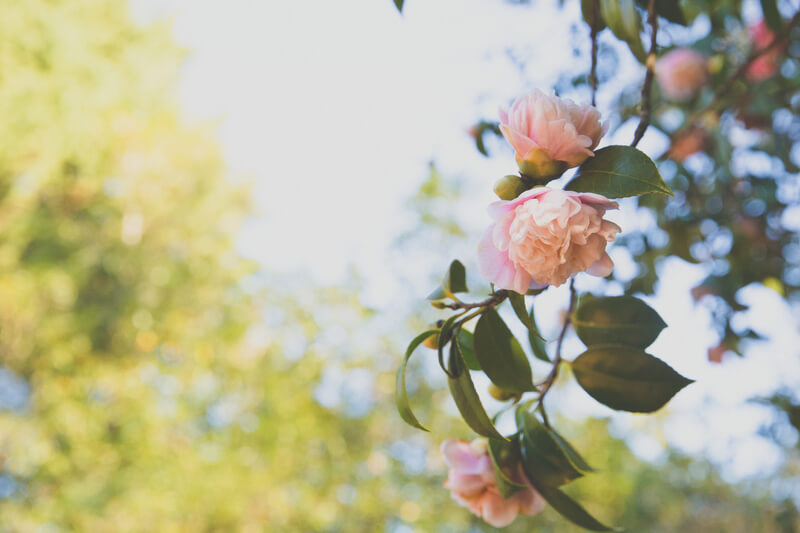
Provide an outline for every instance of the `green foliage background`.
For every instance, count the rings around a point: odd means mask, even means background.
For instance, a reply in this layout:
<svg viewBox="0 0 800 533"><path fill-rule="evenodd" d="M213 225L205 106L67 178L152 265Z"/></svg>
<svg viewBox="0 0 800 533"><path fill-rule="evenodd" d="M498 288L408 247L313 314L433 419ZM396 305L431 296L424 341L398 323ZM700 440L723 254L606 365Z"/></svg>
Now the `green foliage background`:
<svg viewBox="0 0 800 533"><path fill-rule="evenodd" d="M445 473L435 442L451 436L471 437L467 428L440 408L446 397L440 386L434 391L413 364L415 411L438 432L432 439L404 426L393 411L394 370L410 327L397 332L357 300L357 282L339 289L272 283L234 253L232 241L248 206L248 189L230 182L210 124L188 125L180 121L173 92L183 53L171 40L168 24L134 25L123 0L0 1L0 364L27 382L31 393L25 407L0 411L0 469L16 489L0 501L0 532L65 531L391 531L404 524L416 531L489 530L456 504L441 486ZM770 499L766 485L728 486L703 460L675 456L668 464L650 465L636 461L622 442L609 438L603 421L572 427L571 440L602 473L576 484L574 491L598 516L634 531L796 532L797 514L791 504ZM359 414L320 405L313 393L332 364L343 372L366 371L374 378L374 406ZM509 531L575 531L549 510L536 520L519 520ZM332 326L368 341L349 343L346 356L324 334Z"/></svg>

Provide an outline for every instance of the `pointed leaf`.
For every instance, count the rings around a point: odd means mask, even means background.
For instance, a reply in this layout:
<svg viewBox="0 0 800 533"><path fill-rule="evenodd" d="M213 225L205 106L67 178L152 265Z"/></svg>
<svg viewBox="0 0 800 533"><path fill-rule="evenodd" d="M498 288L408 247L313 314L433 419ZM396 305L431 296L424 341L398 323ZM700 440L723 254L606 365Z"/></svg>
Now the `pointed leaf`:
<svg viewBox="0 0 800 533"><path fill-rule="evenodd" d="M548 486L542 486L541 488L531 479L532 484L547 502L560 514L575 524L591 531L613 531L616 529L605 525L592 516L578 503L566 494L557 488Z"/></svg>
<svg viewBox="0 0 800 533"><path fill-rule="evenodd" d="M508 498L515 493L528 487L527 485L512 480L513 473L520 461L518 446L515 440L507 441L509 440L488 439L489 454L495 471L497 486L503 498Z"/></svg>
<svg viewBox="0 0 800 533"><path fill-rule="evenodd" d="M453 375L448 377L448 382L451 393L458 409L466 423L477 433L486 437L506 440L504 436L498 431L487 414L476 391L469 372L458 347L458 343L452 343L450 355L450 369Z"/></svg>
<svg viewBox="0 0 800 533"><path fill-rule="evenodd" d="M594 0L581 0L581 8L583 19L591 28L594 23L598 32L604 29L606 25L598 8L596 13L594 13L596 5L599 9L599 3Z"/></svg>
<svg viewBox="0 0 800 533"><path fill-rule="evenodd" d="M524 404L519 407L516 412L517 425L521 431L519 439L521 454L526 472L533 474L541 485L556 487L583 476L583 472L576 468L559 443L553 436L551 430L541 423L528 409L529 404Z"/></svg>
<svg viewBox="0 0 800 533"><path fill-rule="evenodd" d="M410 425L424 431L429 431L418 420L411 410L407 394L405 376L405 372L408 361L413 353L426 339L435 335L439 334L439 330L428 330L415 337L408 346L401 366L398 370L396 381L395 399L398 412L403 420Z"/></svg>
<svg viewBox="0 0 800 533"><path fill-rule="evenodd" d="M462 329L460 329L456 337L462 355L467 366L471 370L482 370L476 357L474 349L474 337L472 333Z"/></svg>
<svg viewBox="0 0 800 533"><path fill-rule="evenodd" d="M394 3L398 11L402 13L402 11L404 4L404 0L394 0Z"/></svg>
<svg viewBox="0 0 800 533"><path fill-rule="evenodd" d="M575 468L584 473L596 472L595 471L572 446L567 440L558 433L555 429L549 428L551 436L553 437L562 449Z"/></svg>
<svg viewBox="0 0 800 533"><path fill-rule="evenodd" d="M538 328L536 324L534 313L534 306L532 305L530 309L530 321L533 327L529 331L529 342L535 357L545 362L551 362L547 352L545 340L538 334Z"/></svg>
<svg viewBox="0 0 800 533"><path fill-rule="evenodd" d="M656 311L640 299L630 296L619 296L583 299L572 317L572 322L579 337L587 346L602 344L621 344L643 348L649 346L667 325Z"/></svg>
<svg viewBox="0 0 800 533"><path fill-rule="evenodd" d="M580 386L597 401L613 409L634 412L652 412L662 408L678 391L694 381L682 376L661 360L646 353L642 349L619 345L602 345L591 347L572 363L572 370Z"/></svg>
<svg viewBox="0 0 800 533"><path fill-rule="evenodd" d="M426 297L429 300L437 300L449 297L456 293L468 292L466 281L466 273L464 265L458 260L453 260L439 287Z"/></svg>
<svg viewBox="0 0 800 533"><path fill-rule="evenodd" d="M642 25L641 18L634 4L634 0L600 0L600 10L603 19L617 38L627 43L632 53L641 63L645 63L647 54L642 43L641 37Z"/></svg>
<svg viewBox="0 0 800 533"><path fill-rule="evenodd" d="M672 195L672 191L662 178L655 164L647 155L635 148L627 146L613 145L595 151L595 156L586 160L579 168L574 177L564 188L579 192L590 192L600 194L609 198L619 198L639 195L649 193L660 193Z"/></svg>
<svg viewBox="0 0 800 533"><path fill-rule="evenodd" d="M482 369L494 384L505 390L515 392L522 392L535 390L532 380L532 374L530 365L524 352L519 344L496 311L490 308L479 319L475 328L474 339L474 346L477 359Z"/></svg>
<svg viewBox="0 0 800 533"><path fill-rule="evenodd" d="M530 329L531 325L529 316L526 307L524 296L514 291L508 291L508 299L516 315L526 328Z"/></svg>

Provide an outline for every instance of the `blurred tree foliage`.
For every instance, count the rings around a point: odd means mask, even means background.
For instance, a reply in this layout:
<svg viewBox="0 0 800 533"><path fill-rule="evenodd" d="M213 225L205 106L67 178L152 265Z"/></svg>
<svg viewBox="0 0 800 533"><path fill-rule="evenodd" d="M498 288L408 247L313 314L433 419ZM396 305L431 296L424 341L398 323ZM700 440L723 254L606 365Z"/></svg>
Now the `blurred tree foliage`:
<svg viewBox="0 0 800 533"><path fill-rule="evenodd" d="M398 422L391 400L395 365L406 333L358 303L353 288L317 289L298 283L271 289L232 249L233 236L248 207L247 190L228 181L212 127L181 123L172 94L182 56L164 23L141 28L131 22L123 0L3 0L0 29L0 364L24 382L31 393L21 402L0 412L0 532L64 531L386 531L406 524L418 531L462 531L484 527L448 500L441 460L426 438ZM722 483L707 464L681 458L662 467L636 462L622 442L607 438L600 422L576 429L573 438L596 467L615 473L575 487L591 495L600 512L624 513L608 518L635 531L795 531L796 513L771 500L763 487L745 490ZM430 407L443 401L443 394L427 387L423 368L412 364L422 386L413 393L419 415L451 436L469 436L468 428ZM549 511L536 521L542 531L573 531ZM511 531L527 530L521 521Z"/></svg>

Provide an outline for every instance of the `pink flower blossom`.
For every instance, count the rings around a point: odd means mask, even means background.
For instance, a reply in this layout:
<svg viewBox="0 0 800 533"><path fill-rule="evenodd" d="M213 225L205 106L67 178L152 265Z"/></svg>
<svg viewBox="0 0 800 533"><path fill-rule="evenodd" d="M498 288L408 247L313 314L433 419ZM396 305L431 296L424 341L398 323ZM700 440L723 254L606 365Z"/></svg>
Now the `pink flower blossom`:
<svg viewBox="0 0 800 533"><path fill-rule="evenodd" d="M529 483L522 472L522 467L518 464L518 471L513 481L528 485L527 489L520 490L508 498L503 498L498 489L494 469L489 456L486 441L481 439L470 442L454 439L450 439L442 443L441 447L445 462L450 467L448 479L443 485L449 489L454 500L494 527L503 527L509 525L518 514L535 515L542 511L545 506L544 500Z"/></svg>
<svg viewBox="0 0 800 533"><path fill-rule="evenodd" d="M655 68L655 73L662 91L667 98L678 101L685 100L693 96L708 80L708 70L706 58L697 51L687 48L677 48L667 53L658 59Z"/></svg>
<svg viewBox="0 0 800 533"><path fill-rule="evenodd" d="M619 208L617 203L597 194L575 192L538 187L521 193L515 200L493 202L488 209L495 222L488 229L478 248L478 263L481 274L499 288L513 290L523 295L529 288L550 285L559 286L576 273L584 271L596 276L607 276L612 271L613 263L605 250L607 243L613 242L621 229L614 223L603 219L606 210Z"/></svg>
<svg viewBox="0 0 800 533"><path fill-rule="evenodd" d="M508 110L500 110L501 123L500 128L504 136L515 150L517 162L522 166L526 162L542 170L539 174L553 173L557 175L567 168L577 166L594 154L592 150L597 146L605 131L600 122L600 114L598 110L589 105L580 106L570 100L546 95L537 89L529 94L516 99Z"/></svg>
<svg viewBox="0 0 800 533"><path fill-rule="evenodd" d="M751 81L763 81L772 77L777 73L783 51L782 46L775 46L767 52L761 55L751 63L747 69L746 76ZM762 50L770 46L775 38L775 34L770 30L763 19L761 21L748 27L748 31L753 48L756 52Z"/></svg>

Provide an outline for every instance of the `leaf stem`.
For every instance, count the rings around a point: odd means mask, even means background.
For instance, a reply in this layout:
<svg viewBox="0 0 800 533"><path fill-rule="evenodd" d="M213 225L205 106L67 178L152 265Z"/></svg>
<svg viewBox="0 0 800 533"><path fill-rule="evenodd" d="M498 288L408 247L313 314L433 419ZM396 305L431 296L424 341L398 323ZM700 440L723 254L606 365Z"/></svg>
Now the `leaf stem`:
<svg viewBox="0 0 800 533"><path fill-rule="evenodd" d="M490 297L480 302L471 303L456 301L453 303L441 305L443 306L441 307L455 310L462 309L468 310L471 309L489 307L495 307L504 301L508 296L508 291L502 289L492 293Z"/></svg>
<svg viewBox="0 0 800 533"><path fill-rule="evenodd" d="M646 61L646 74L641 94L640 113L640 121L635 132L631 146L636 147L644 135L650 123L651 109L651 89L655 73L656 56L657 46L658 20L656 12L656 0L649 0L648 7L648 22L651 27L651 32L650 49Z"/></svg>

